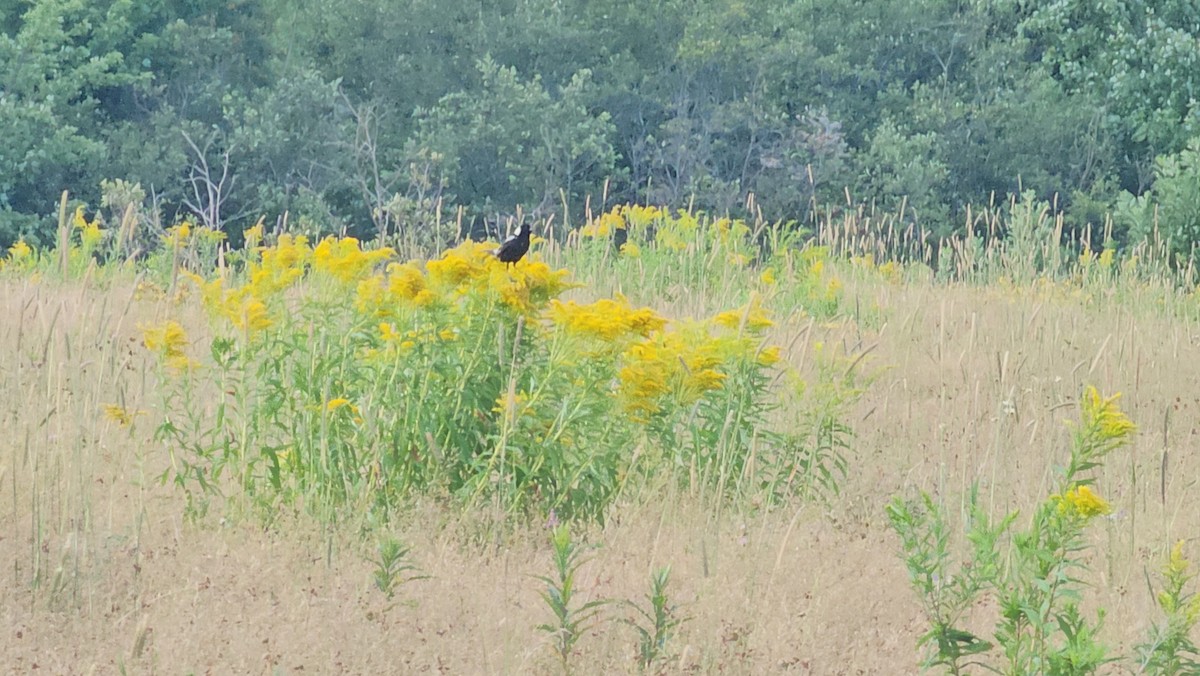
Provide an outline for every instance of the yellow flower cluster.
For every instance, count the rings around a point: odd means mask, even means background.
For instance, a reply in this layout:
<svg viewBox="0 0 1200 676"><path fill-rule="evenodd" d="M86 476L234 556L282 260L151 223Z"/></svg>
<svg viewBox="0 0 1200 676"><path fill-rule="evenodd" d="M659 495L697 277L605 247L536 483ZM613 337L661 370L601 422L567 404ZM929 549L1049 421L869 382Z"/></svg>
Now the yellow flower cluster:
<svg viewBox="0 0 1200 676"><path fill-rule="evenodd" d="M568 280L569 273L565 269L553 270L545 262L523 259L512 266L506 266L498 261L490 265L487 283L490 289L498 293L503 302L515 311L530 315L540 311L546 302L573 286Z"/></svg>
<svg viewBox="0 0 1200 676"><path fill-rule="evenodd" d="M101 218L98 216L89 222L84 215L84 206L79 206L76 210L73 217L73 225L80 233L80 240L82 248L86 251L93 251L103 238L105 230L100 227Z"/></svg>
<svg viewBox="0 0 1200 676"><path fill-rule="evenodd" d="M103 408L105 416L116 423L121 427L130 427L138 415L144 415L146 411L132 411L116 404L104 404Z"/></svg>
<svg viewBox="0 0 1200 676"><path fill-rule="evenodd" d="M626 204L617 206L612 209L589 221L580 231L581 236L590 238L611 236L616 230L632 230L643 232L653 224L667 216L667 212L659 207Z"/></svg>
<svg viewBox="0 0 1200 676"><path fill-rule="evenodd" d="M32 257L33 251L23 239L18 239L8 250L9 261L15 263Z"/></svg>
<svg viewBox="0 0 1200 676"><path fill-rule="evenodd" d="M696 216L680 209L676 218L663 218L655 236L655 241L663 247L676 251L683 251L696 241L696 236L699 229L699 222Z"/></svg>
<svg viewBox="0 0 1200 676"><path fill-rule="evenodd" d="M419 343L426 344L437 342L450 342L458 339L458 334L454 329L446 328L439 329L429 326L411 329L401 333L394 324L387 322L382 322L377 327L380 340L394 353L406 353ZM367 354L376 355L378 351L371 351Z"/></svg>
<svg viewBox="0 0 1200 676"><path fill-rule="evenodd" d="M601 215L599 218L589 221L580 231L581 236L590 238L605 237L611 236L617 230L623 230L627 227L625 221L621 213L621 208L619 207Z"/></svg>
<svg viewBox="0 0 1200 676"><path fill-rule="evenodd" d="M626 205L619 208L622 216L630 228L644 230L654 223L667 215L665 210L656 206Z"/></svg>
<svg viewBox="0 0 1200 676"><path fill-rule="evenodd" d="M510 421L519 417L529 400L529 396L526 392L520 391L513 391L505 390L497 399L492 411L498 413L505 415Z"/></svg>
<svg viewBox="0 0 1200 676"><path fill-rule="evenodd" d="M555 270L543 262L526 257L511 265L500 262L492 253L493 245L468 241L446 252L441 259L429 261L426 265L429 287L439 293L460 297L476 293L485 295L494 294L506 305L518 312L529 315L536 313L551 299L572 286L568 279L569 273L563 269Z"/></svg>
<svg viewBox="0 0 1200 676"><path fill-rule="evenodd" d="M261 261L251 261L249 267L251 287L255 296L262 299L272 296L280 291L289 287L303 276L305 265L309 262L312 253L306 237L302 235L294 237L288 234L281 234L276 245L261 250Z"/></svg>
<svg viewBox="0 0 1200 676"><path fill-rule="evenodd" d="M663 397L670 395L678 406L689 406L707 392L721 387L727 375L716 369L723 363L714 346L700 330L694 327L676 331L659 332L630 346L623 356L623 365L619 371L620 391L626 409L638 420L646 420L663 409Z"/></svg>
<svg viewBox="0 0 1200 676"><path fill-rule="evenodd" d="M1094 386L1088 386L1083 396L1082 407L1082 416L1085 429L1094 430L1103 442L1122 442L1132 435L1136 430L1136 425L1130 421L1120 409L1116 402L1121 397L1120 393L1107 398L1102 397Z"/></svg>
<svg viewBox="0 0 1200 676"><path fill-rule="evenodd" d="M619 375L619 392L625 407L636 419L644 421L662 410L668 402L678 406L689 406L711 391L722 388L732 368L739 363L752 363L760 367L768 367L780 361L780 350L776 347L760 348L757 339L712 332L711 328L724 325L716 319L711 322L694 322L656 331L649 336L630 345L622 354ZM718 318L728 317L728 312Z"/></svg>
<svg viewBox="0 0 1200 676"><path fill-rule="evenodd" d="M1167 564L1163 567L1163 574L1166 581L1166 587L1175 593L1164 590L1157 595L1160 606L1167 615L1181 614L1184 622L1190 629L1200 620L1200 595L1184 594L1182 590L1193 577L1189 572L1190 563L1183 553L1184 540L1179 540L1172 548Z"/></svg>
<svg viewBox="0 0 1200 676"><path fill-rule="evenodd" d="M698 247L705 248L714 247L726 250L726 261L735 266L749 265L751 258L747 252L752 228L742 220L725 217L710 221L698 214L681 209L673 215L661 208L652 206L622 205L591 219L580 229L580 235L585 238L611 237L618 230L628 231L630 239L622 245L620 254L634 259L642 255L638 241L651 241L664 249L680 251Z"/></svg>
<svg viewBox="0 0 1200 676"><path fill-rule="evenodd" d="M564 303L557 300L552 301L549 313L551 320L569 333L596 338L609 343L630 334L646 338L651 332L665 328L666 320L647 307L634 309L625 297L619 294L614 299L602 299L584 306L572 301Z"/></svg>
<svg viewBox="0 0 1200 676"><path fill-rule="evenodd" d="M735 220L726 217L717 220L713 224L718 241L725 246L737 247L744 243L751 233L750 227L743 221L739 219Z"/></svg>
<svg viewBox="0 0 1200 676"><path fill-rule="evenodd" d="M189 342L185 331L179 323L174 321L167 321L157 325L144 325L140 327L143 332L143 343L146 348L160 357L169 368L175 371L182 371L187 370L195 366L195 362L188 357L186 352Z"/></svg>
<svg viewBox="0 0 1200 676"><path fill-rule="evenodd" d="M492 254L493 247L487 243L468 241L450 250L446 251L441 259L428 261L426 268L431 285L445 290L456 290L472 281L487 276L490 266L499 263Z"/></svg>
<svg viewBox="0 0 1200 676"><path fill-rule="evenodd" d="M326 237L314 248L312 254L314 269L331 276L346 284L356 283L375 265L389 259L395 255L395 251L389 247L370 251L363 251L357 239L350 237L344 238Z"/></svg>
<svg viewBox="0 0 1200 676"><path fill-rule="evenodd" d="M755 299L742 308L721 313L715 317L714 322L719 325L739 331L748 331L752 333L760 333L775 324Z"/></svg>
<svg viewBox="0 0 1200 676"><path fill-rule="evenodd" d="M264 236L264 228L263 221L261 218L255 225L243 232L245 250L249 251L255 249L262 243Z"/></svg>
<svg viewBox="0 0 1200 676"><path fill-rule="evenodd" d="M1060 496L1056 495L1051 497L1057 504L1057 509L1060 514L1088 519L1097 516L1105 515L1111 513L1111 507L1108 502L1092 491L1090 487L1085 485L1079 485Z"/></svg>
<svg viewBox="0 0 1200 676"><path fill-rule="evenodd" d="M35 260L34 253L31 247L22 239L19 239L7 249L7 258L0 260L0 271L6 267L10 267L14 269L23 269L31 265Z"/></svg>
<svg viewBox="0 0 1200 676"><path fill-rule="evenodd" d="M355 301L355 309L361 314L383 319L396 317L398 311L408 306L419 307L427 307L436 301L437 297L428 287L428 281L425 275L415 263L389 263L385 274L376 274L358 283Z"/></svg>
<svg viewBox="0 0 1200 676"><path fill-rule="evenodd" d="M245 286L225 288L225 279L220 277L207 281L195 274L186 274L201 290L201 296L205 307L215 316L224 318L250 338L271 327L275 322L271 312L272 300L303 277L307 267L314 259L306 237L281 234L275 246L255 248L247 266L249 281ZM357 250L357 241L343 249L326 248L325 262L328 270L340 270L354 263L345 261L353 258L352 250ZM174 229L171 235L177 242L185 242L192 235L189 224L185 223ZM244 233L247 243L260 241L262 227L260 223ZM358 252L364 257L369 254Z"/></svg>
<svg viewBox="0 0 1200 676"><path fill-rule="evenodd" d="M190 241L192 233L192 226L190 222L186 221L178 225L167 230L165 235L162 236L162 240L165 246L172 249L182 248Z"/></svg>
<svg viewBox="0 0 1200 676"><path fill-rule="evenodd" d="M203 302L206 308L211 312L230 321L234 327L246 333L249 338L270 327L273 322L266 304L260 297L256 296L251 285L227 290L223 288L224 281L221 277L208 282L199 280Z"/></svg>

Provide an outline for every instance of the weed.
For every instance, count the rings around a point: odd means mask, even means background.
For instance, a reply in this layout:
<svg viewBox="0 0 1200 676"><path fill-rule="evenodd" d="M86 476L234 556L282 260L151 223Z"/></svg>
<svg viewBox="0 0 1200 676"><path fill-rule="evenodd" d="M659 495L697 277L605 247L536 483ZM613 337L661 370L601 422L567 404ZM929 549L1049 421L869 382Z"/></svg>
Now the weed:
<svg viewBox="0 0 1200 676"><path fill-rule="evenodd" d="M1188 572L1191 564L1183 555L1183 541L1178 541L1172 549L1167 562L1162 569L1163 588L1155 597L1160 608L1166 616L1166 623L1154 624L1147 639L1136 647L1138 658L1138 673L1171 674L1200 673L1200 649L1191 640L1190 633L1200 620L1200 596L1184 591L1195 575Z"/></svg>
<svg viewBox="0 0 1200 676"><path fill-rule="evenodd" d="M670 566L654 570L651 576L651 588L647 598L648 606L643 607L631 601L625 601L634 610L634 618L625 620L636 632L638 639L638 662L641 669L647 669L668 657L667 644L684 619L677 616L677 607L669 602L666 591L670 575Z"/></svg>
<svg viewBox="0 0 1200 676"><path fill-rule="evenodd" d="M419 574L420 569L408 560L412 550L399 540L389 536L382 539L378 544L376 558L369 560L376 566L373 573L374 581L378 589L387 594L389 599L393 597L395 592L398 587L413 581L424 579L428 579L428 575Z"/></svg>
<svg viewBox="0 0 1200 676"><path fill-rule="evenodd" d="M1010 532L1018 513L1010 513L995 523L979 505L974 485L970 493L966 537L972 548L968 562L953 568L949 529L943 508L924 492L920 503L912 504L897 498L888 507L889 520L900 537L912 583L921 599L932 628L920 638L919 646L931 645L925 664L944 667L956 675L972 664L1008 673L1091 673L1113 660L1097 636L1103 620L1103 609L1093 622L1081 614L1086 526L1095 518L1111 511L1107 502L1092 490L1093 480L1085 474L1100 467L1106 456L1129 441L1135 427L1116 405L1117 396L1105 398L1089 386L1081 400L1081 419L1074 427L1074 439L1068 464L1060 480L1061 490L1037 506L1030 525L1024 530ZM962 620L985 594L994 594L1001 613L990 642L964 629ZM988 655L998 647L1001 667L992 667ZM1002 551L1005 535L1010 538L1007 552Z"/></svg>
<svg viewBox="0 0 1200 676"><path fill-rule="evenodd" d="M569 528L566 524L555 527L550 539L552 545L555 571L553 576L537 576L544 585L541 596L552 615L552 621L538 626L539 630L547 634L564 674L570 673L570 660L575 646L582 636L598 622L601 609L611 601L601 599L589 601L577 606L575 601L577 572L586 562L578 544L572 541Z"/></svg>

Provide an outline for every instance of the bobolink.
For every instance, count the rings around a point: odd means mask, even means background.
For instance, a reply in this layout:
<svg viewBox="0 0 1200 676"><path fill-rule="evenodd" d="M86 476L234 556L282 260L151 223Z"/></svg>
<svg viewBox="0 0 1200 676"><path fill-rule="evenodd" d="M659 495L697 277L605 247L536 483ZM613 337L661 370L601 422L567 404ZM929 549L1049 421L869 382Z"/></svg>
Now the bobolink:
<svg viewBox="0 0 1200 676"><path fill-rule="evenodd" d="M500 261L510 264L519 261L528 251L530 244L531 227L527 224L522 224L516 233L504 241L493 253Z"/></svg>

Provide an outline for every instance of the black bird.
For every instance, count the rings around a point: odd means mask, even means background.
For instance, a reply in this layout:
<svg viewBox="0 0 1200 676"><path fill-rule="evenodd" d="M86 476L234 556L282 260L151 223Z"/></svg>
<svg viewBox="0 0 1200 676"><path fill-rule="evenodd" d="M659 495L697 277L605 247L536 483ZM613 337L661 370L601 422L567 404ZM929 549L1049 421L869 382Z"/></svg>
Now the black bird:
<svg viewBox="0 0 1200 676"><path fill-rule="evenodd" d="M531 226L527 224L522 224L516 233L504 241L493 253L500 261L510 264L515 263L521 259L528 251L530 244Z"/></svg>
<svg viewBox="0 0 1200 676"><path fill-rule="evenodd" d="M619 227L614 230L613 239L616 251L620 253L622 248L628 240L628 230L624 227Z"/></svg>

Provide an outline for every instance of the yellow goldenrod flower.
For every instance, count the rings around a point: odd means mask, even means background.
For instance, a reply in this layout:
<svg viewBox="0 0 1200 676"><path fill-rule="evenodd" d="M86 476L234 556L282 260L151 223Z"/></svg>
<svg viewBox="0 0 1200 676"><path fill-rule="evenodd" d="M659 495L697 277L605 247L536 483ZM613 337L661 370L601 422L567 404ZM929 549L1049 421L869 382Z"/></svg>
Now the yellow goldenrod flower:
<svg viewBox="0 0 1200 676"><path fill-rule="evenodd" d="M167 247L174 248L179 248L185 246L188 242L191 236L191 222L185 221L174 227L167 229L166 234L162 236L162 241Z"/></svg>
<svg viewBox="0 0 1200 676"><path fill-rule="evenodd" d="M628 241L621 246L619 254L631 258L639 258L641 254L641 249L636 243Z"/></svg>
<svg viewBox="0 0 1200 676"><path fill-rule="evenodd" d="M82 248L86 251L94 250L103 237L104 231L100 226L100 220L99 216L89 223L84 215L84 206L79 206L76 211L73 218L74 227L80 231L80 241Z"/></svg>
<svg viewBox="0 0 1200 676"><path fill-rule="evenodd" d="M603 214L599 217L588 222L580 231L580 236L591 238L606 237L612 235L615 230L627 228L618 208L611 211Z"/></svg>
<svg viewBox="0 0 1200 676"><path fill-rule="evenodd" d="M427 288L427 279L420 269L414 263L399 264L393 263L388 266L389 280L388 290L393 297L408 301L415 300L419 294Z"/></svg>
<svg viewBox="0 0 1200 676"><path fill-rule="evenodd" d="M1129 437L1136 429L1136 425L1130 421L1120 409L1116 402L1121 396L1120 392L1108 398L1103 398L1094 386L1088 386L1084 393L1082 403L1082 412L1083 424L1086 429L1095 430L1102 441L1122 441Z"/></svg>
<svg viewBox="0 0 1200 676"><path fill-rule="evenodd" d="M523 407L528 400L528 394L524 392L512 391L511 392L506 390L496 401L492 411L512 417Z"/></svg>
<svg viewBox="0 0 1200 676"><path fill-rule="evenodd" d="M901 280L901 275L902 269L899 263L895 261L889 261L879 266L878 267L878 272L885 280L891 283L899 283Z"/></svg>
<svg viewBox="0 0 1200 676"><path fill-rule="evenodd" d="M356 288L355 299L355 308L358 313L364 315L372 315L380 318L392 316L394 310L387 297L384 285L384 279L382 275L375 275L359 282Z"/></svg>
<svg viewBox="0 0 1200 676"><path fill-rule="evenodd" d="M729 311L718 314L714 319L715 324L736 330L748 330L752 332L759 332L775 325L757 302L753 301L742 309Z"/></svg>
<svg viewBox="0 0 1200 676"><path fill-rule="evenodd" d="M1166 614L1174 616L1182 616L1183 621L1189 629L1200 620L1200 595L1187 594L1183 591L1193 577L1189 572L1190 562L1183 554L1184 540L1179 540L1172 548L1168 561L1163 568L1165 587L1157 596L1158 602Z"/></svg>
<svg viewBox="0 0 1200 676"><path fill-rule="evenodd" d="M1101 268L1107 270L1111 268L1114 262L1115 250L1111 248L1105 248L1099 256L1098 263Z"/></svg>
<svg viewBox="0 0 1200 676"><path fill-rule="evenodd" d="M133 422L136 416L144 414L144 411L131 411L115 404L105 404L103 407L105 416L116 423L121 427L129 427Z"/></svg>
<svg viewBox="0 0 1200 676"><path fill-rule="evenodd" d="M400 338L400 334L395 329L393 325L387 322L378 324L378 329L381 339L386 342L397 342Z"/></svg>
<svg viewBox="0 0 1200 676"><path fill-rule="evenodd" d="M336 238L331 236L324 239L312 251L314 269L325 273L347 284L357 282L372 267L377 263L392 257L395 253L393 249L387 247L371 251L361 251L358 240L352 237Z"/></svg>
<svg viewBox="0 0 1200 676"><path fill-rule="evenodd" d="M327 402L324 408L326 412L335 415L341 415L336 412L344 409L348 412L352 421L357 424L361 424L363 420L361 416L359 408L348 399L344 398L335 398Z"/></svg>
<svg viewBox="0 0 1200 676"><path fill-rule="evenodd" d="M618 294L614 299L603 299L587 305L579 305L574 301L562 302L555 300L550 304L550 318L557 325L572 333L595 337L610 342L622 336L634 334L644 337L666 325L666 320L647 307L636 309L632 308L624 297Z"/></svg>
<svg viewBox="0 0 1200 676"><path fill-rule="evenodd" d="M258 298L265 299L292 285L303 275L304 267L311 255L307 239L304 235L293 237L288 234L281 234L276 246L263 249L260 262L253 262L249 265L252 293Z"/></svg>
<svg viewBox="0 0 1200 676"><path fill-rule="evenodd" d="M264 302L251 296L247 298L242 302L238 316L233 322L235 326L252 336L271 327L273 323L268 310Z"/></svg>
<svg viewBox="0 0 1200 676"><path fill-rule="evenodd" d="M84 215L84 207L79 205L73 215L73 224L76 229L82 229L87 226L87 221Z"/></svg>
<svg viewBox="0 0 1200 676"><path fill-rule="evenodd" d="M1090 248L1085 246L1079 256L1079 265L1083 268L1088 268L1095 259L1095 255Z"/></svg>
<svg viewBox="0 0 1200 676"><path fill-rule="evenodd" d="M170 320L158 325L142 326L144 347L155 353L172 369L178 371L186 370L194 366L195 362L188 358L185 351L189 343L186 333L181 325L177 322Z"/></svg>
<svg viewBox="0 0 1200 676"><path fill-rule="evenodd" d="M766 286L774 286L777 282L775 267L768 267L760 275L759 279L762 284Z"/></svg>
<svg viewBox="0 0 1200 676"><path fill-rule="evenodd" d="M348 398L334 398L327 402L325 407L327 411L335 411L345 406L349 406L352 410L357 411L356 407L351 403Z"/></svg>
<svg viewBox="0 0 1200 676"><path fill-rule="evenodd" d="M498 294L503 303L518 312L529 315L542 307L545 303L573 285L567 279L569 273L565 270L552 270L545 262L523 259L512 265L490 265L486 279L489 292Z"/></svg>
<svg viewBox="0 0 1200 676"><path fill-rule="evenodd" d="M718 343L709 339L703 325L696 325L673 331L659 332L630 346L622 356L622 367L619 372L619 388L625 407L637 420L644 421L663 408L663 404L670 401L679 406L690 406L709 391L722 388L726 377L718 368L722 362Z"/></svg>
<svg viewBox="0 0 1200 676"><path fill-rule="evenodd" d="M430 283L439 287L456 288L467 282L487 275L490 267L500 264L491 253L493 248L485 243L467 241L445 252L441 258L427 262L426 267Z"/></svg>
<svg viewBox="0 0 1200 676"><path fill-rule="evenodd" d="M199 227L196 231L195 236L197 240L206 245L215 245L225 240L226 236L224 232L216 229L205 227Z"/></svg>
<svg viewBox="0 0 1200 676"><path fill-rule="evenodd" d="M258 246L263 242L264 230L263 220L260 218L256 225L244 231L243 230L244 244L245 249L249 250Z"/></svg>
<svg viewBox="0 0 1200 676"><path fill-rule="evenodd" d="M777 346L768 346L759 351L756 357L756 361L761 365L767 367L773 366L779 362L781 358L781 349Z"/></svg>
<svg viewBox="0 0 1200 676"><path fill-rule="evenodd" d="M629 226L644 230L650 225L664 216L664 212L661 208L653 206L628 205L619 207L613 211L619 210L621 214Z"/></svg>
<svg viewBox="0 0 1200 676"><path fill-rule="evenodd" d="M10 263L18 264L28 259L32 259L33 251L23 239L18 239L15 243L8 248L8 255Z"/></svg>
<svg viewBox="0 0 1200 676"><path fill-rule="evenodd" d="M1093 492L1089 486L1079 485L1062 496L1053 496L1060 514L1064 514L1081 517L1085 519L1108 514L1112 511L1108 502Z"/></svg>
<svg viewBox="0 0 1200 676"><path fill-rule="evenodd" d="M826 286L824 297L828 301L835 301L840 294L842 287L842 282L836 277L832 277Z"/></svg>
<svg viewBox="0 0 1200 676"><path fill-rule="evenodd" d="M248 339L272 326L274 322L266 303L254 294L251 286L231 289L227 291L223 289L224 278L216 278L210 281L200 283L202 303L210 313L228 320L234 327L246 333Z"/></svg>
<svg viewBox="0 0 1200 676"><path fill-rule="evenodd" d="M1187 572L1190 566L1190 562L1184 557L1183 550L1184 540L1178 540L1172 548L1167 564L1164 566L1163 573L1168 580L1187 577Z"/></svg>

